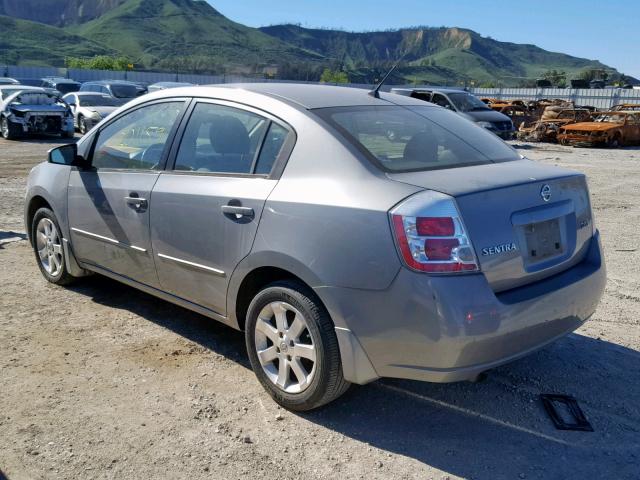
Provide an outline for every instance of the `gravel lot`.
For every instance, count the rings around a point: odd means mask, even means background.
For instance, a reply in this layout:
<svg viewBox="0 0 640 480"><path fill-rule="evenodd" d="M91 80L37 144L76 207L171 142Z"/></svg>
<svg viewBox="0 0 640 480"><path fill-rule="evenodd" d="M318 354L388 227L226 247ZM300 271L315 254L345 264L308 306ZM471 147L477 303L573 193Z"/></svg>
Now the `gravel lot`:
<svg viewBox="0 0 640 480"><path fill-rule="evenodd" d="M92 277L65 290L44 282L26 241L6 241L22 230L22 200L26 175L52 145L49 140L0 142L0 475L11 479L146 478L308 478L411 478L544 479L586 478L639 479L640 467L640 149L603 150L570 148L553 145L514 144L531 159L581 170L589 175L596 218L605 245L609 282L604 299L593 318L579 331L524 359L490 372L485 382L442 385L390 380L354 388L338 401L315 413L295 414L279 409L260 387L248 365L242 334L195 314L104 278ZM556 431L543 409L538 394L551 392L575 395L595 429L595 433Z"/></svg>

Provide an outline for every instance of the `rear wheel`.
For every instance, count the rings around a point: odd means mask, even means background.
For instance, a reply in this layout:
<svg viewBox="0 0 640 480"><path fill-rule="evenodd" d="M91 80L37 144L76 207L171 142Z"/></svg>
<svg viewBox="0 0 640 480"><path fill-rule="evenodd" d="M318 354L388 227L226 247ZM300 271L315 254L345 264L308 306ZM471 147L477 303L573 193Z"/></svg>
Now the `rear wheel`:
<svg viewBox="0 0 640 480"><path fill-rule="evenodd" d="M33 217L31 236L35 255L41 272L47 281L59 285L67 285L76 278L69 274L66 267L62 236L60 228L54 213L49 208L40 208Z"/></svg>
<svg viewBox="0 0 640 480"><path fill-rule="evenodd" d="M314 409L332 401L344 393L350 384L344 380L337 339L332 321L313 293L297 282L283 281L271 284L256 295L248 309L245 335L249 358L253 369L260 382L277 403L290 410L302 411Z"/></svg>

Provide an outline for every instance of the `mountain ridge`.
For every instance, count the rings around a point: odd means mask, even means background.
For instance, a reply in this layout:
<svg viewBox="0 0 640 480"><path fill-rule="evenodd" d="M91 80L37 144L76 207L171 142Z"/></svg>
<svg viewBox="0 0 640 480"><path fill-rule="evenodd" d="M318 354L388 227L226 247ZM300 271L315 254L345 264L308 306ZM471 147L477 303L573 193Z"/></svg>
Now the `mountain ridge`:
<svg viewBox="0 0 640 480"><path fill-rule="evenodd" d="M468 29L456 27L415 27L384 31L362 32L307 28L291 24L252 28L230 20L204 0L55 0L0 0L0 13L4 27L0 32L0 47L6 52L4 60L25 64L52 64L60 67L66 56L83 56L114 54L126 56L139 68L196 73L262 73L265 68L276 70L282 79L317 80L324 68L345 69L352 82L371 83L402 57L402 63L391 80L403 82L475 84L492 83L508 86L538 78L549 70L563 70L569 79L588 69L606 70L619 76L616 70L597 61L544 50L534 45L500 42ZM42 30L58 40L33 42L24 33L43 23ZM42 49L51 49L52 55L48 60Z"/></svg>

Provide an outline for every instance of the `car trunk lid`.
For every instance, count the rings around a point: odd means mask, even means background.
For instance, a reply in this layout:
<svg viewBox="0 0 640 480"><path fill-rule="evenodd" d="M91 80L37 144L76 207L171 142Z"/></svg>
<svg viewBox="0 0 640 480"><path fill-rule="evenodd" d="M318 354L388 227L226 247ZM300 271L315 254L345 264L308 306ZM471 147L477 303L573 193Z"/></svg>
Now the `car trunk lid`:
<svg viewBox="0 0 640 480"><path fill-rule="evenodd" d="M592 218L585 175L560 168L525 160L509 162L442 170L387 174L390 179L451 195L455 199L475 249L482 271L494 290L498 292L524 285L563 271L582 260L592 235Z"/></svg>

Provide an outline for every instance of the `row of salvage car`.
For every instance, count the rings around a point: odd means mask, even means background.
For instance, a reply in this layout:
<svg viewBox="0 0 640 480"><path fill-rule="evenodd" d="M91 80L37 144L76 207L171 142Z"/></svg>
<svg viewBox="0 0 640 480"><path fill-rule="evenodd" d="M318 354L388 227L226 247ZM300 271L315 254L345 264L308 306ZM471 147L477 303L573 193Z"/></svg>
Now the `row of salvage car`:
<svg viewBox="0 0 640 480"><path fill-rule="evenodd" d="M517 129L516 137L523 141L557 143L574 146L600 146L615 148L621 146L640 145L640 104L620 104L607 111L598 111L592 107L582 107L563 100L546 100L526 102L519 100L509 102L485 98L481 100L493 109L510 117Z"/></svg>
<svg viewBox="0 0 640 480"><path fill-rule="evenodd" d="M10 140L29 135L59 135L66 138L72 138L76 130L83 134L120 106L136 97L151 91L188 85L174 82L166 82L144 87L134 83L120 80L78 83L67 79L40 79L41 86L36 86L32 78L26 85L10 78L1 77L0 82L0 136Z"/></svg>

